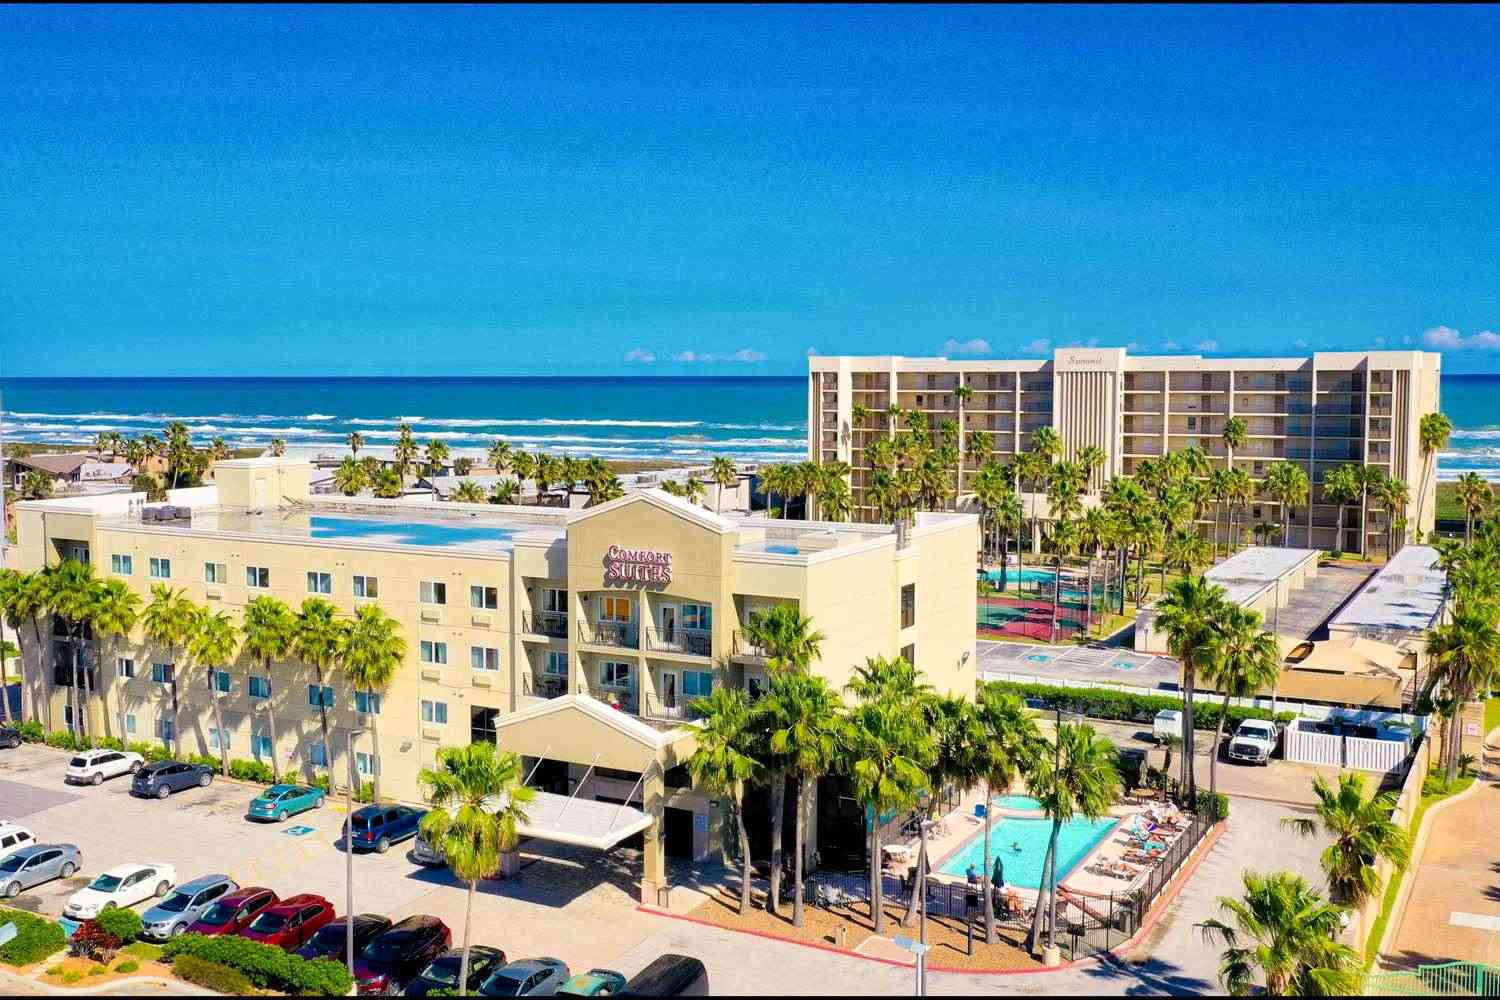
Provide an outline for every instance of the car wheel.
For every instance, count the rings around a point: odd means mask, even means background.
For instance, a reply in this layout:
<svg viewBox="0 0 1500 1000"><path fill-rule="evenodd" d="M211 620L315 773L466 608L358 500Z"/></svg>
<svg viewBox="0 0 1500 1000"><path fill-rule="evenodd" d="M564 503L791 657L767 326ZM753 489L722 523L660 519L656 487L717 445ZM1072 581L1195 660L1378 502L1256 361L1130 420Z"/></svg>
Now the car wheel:
<svg viewBox="0 0 1500 1000"><path fill-rule="evenodd" d="M319 796L315 801L314 808L319 809L323 808L327 797Z"/></svg>
<svg viewBox="0 0 1500 1000"><path fill-rule="evenodd" d="M159 799L164 800L168 798L170 794L170 789L164 785L157 790L156 797Z"/></svg>
<svg viewBox="0 0 1500 1000"><path fill-rule="evenodd" d="M76 870L76 867L73 863L69 862L63 864L60 870L60 876L62 879L66 879L72 876Z"/></svg>
<svg viewBox="0 0 1500 1000"><path fill-rule="evenodd" d="M158 898L164 897L170 889L171 885L169 881L163 880L157 885L154 895Z"/></svg>
<svg viewBox="0 0 1500 1000"><path fill-rule="evenodd" d="M205 773L201 775L198 783L200 787L208 787L211 783L212 779L212 775L208 773Z"/></svg>
<svg viewBox="0 0 1500 1000"><path fill-rule="evenodd" d="M4 894L6 898L13 898L19 895L21 891L21 886L18 881L14 881L6 886Z"/></svg>
<svg viewBox="0 0 1500 1000"><path fill-rule="evenodd" d="M134 775L138 772L141 766L141 762L132 762L129 766L128 770L130 774Z"/></svg>
<svg viewBox="0 0 1500 1000"><path fill-rule="evenodd" d="M96 786L102 783L103 778L102 773L96 772L91 776L90 780L91 784L96 785Z"/></svg>
<svg viewBox="0 0 1500 1000"><path fill-rule="evenodd" d="M375 846L375 851L380 854L387 853L390 847L390 842L388 838L382 837L377 842Z"/></svg>
<svg viewBox="0 0 1500 1000"><path fill-rule="evenodd" d="M185 924L178 923L171 928L168 936L174 938L185 932L186 928Z"/></svg>
<svg viewBox="0 0 1500 1000"><path fill-rule="evenodd" d="M285 822L288 817L287 810L283 809L276 814L275 819L277 823Z"/></svg>
<svg viewBox="0 0 1500 1000"><path fill-rule="evenodd" d="M117 904L111 900L110 902L106 902L102 908L103 911L111 910L117 908Z"/></svg>

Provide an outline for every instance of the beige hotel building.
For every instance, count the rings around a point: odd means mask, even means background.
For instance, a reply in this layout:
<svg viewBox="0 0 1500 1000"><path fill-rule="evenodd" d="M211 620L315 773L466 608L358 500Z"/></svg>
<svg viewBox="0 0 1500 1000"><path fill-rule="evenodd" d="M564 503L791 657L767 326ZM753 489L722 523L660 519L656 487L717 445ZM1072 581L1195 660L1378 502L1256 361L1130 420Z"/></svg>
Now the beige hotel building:
<svg viewBox="0 0 1500 1000"><path fill-rule="evenodd" d="M1314 487L1311 505L1297 509L1287 542L1293 546L1361 551L1358 505L1345 512L1346 538L1337 540L1338 507L1325 503L1319 485L1327 471L1351 463L1375 466L1409 485L1413 505L1408 524L1427 533L1434 525L1436 463L1425 462L1418 441L1418 420L1439 408L1440 354L1418 351L1318 352L1306 357L1229 359L1192 356L1132 356L1124 349L1065 348L1038 360L952 360L945 358L811 356L808 403L810 458L821 461L837 459L850 463L857 521L875 516L863 493L871 472L863 451L872 437L905 433L885 417L889 406L925 413L932 428L954 419L963 435L982 430L992 436L994 456L1004 462L1027 450L1034 430L1050 426L1060 434L1070 458L1089 445L1100 447L1106 457L1094 486L1116 474L1132 474L1141 462L1198 444L1220 468L1230 460L1221 437L1227 419L1241 416L1249 426L1247 444L1233 453L1233 465L1260 480L1272 463L1285 460L1303 464ZM1251 518L1280 523L1279 505L1266 496L1255 501ZM1363 530L1372 546L1382 544L1385 514L1374 509ZM874 416L860 427L852 419L855 405L865 406ZM973 392L966 403L954 392L961 385Z"/></svg>
<svg viewBox="0 0 1500 1000"><path fill-rule="evenodd" d="M363 729L353 744L359 773L380 776L384 796L418 801L418 775L442 746L489 740L525 756L532 785L544 789L529 834L600 849L644 833L643 893L662 885L667 856L699 858L719 848L724 812L693 786L682 765L695 746L688 703L721 684L763 692L767 684L764 654L743 638L749 615L780 602L795 604L826 636L815 670L840 689L867 656L907 654L938 690L972 695L975 683L974 575L979 528L971 514L925 514L899 535L890 525L822 523L721 515L652 489L583 510L311 496L307 462L266 458L219 462L211 486L175 491L164 506L130 494L20 502L10 566L33 571L71 556L89 561L100 575L125 580L146 600L154 583L181 589L195 602L239 619L248 600L271 594L294 608L311 595L328 599L345 615L376 602L402 625L407 659L385 692L356 692L333 669L322 686L301 662L196 664L135 635L102 644L88 731L142 741L181 739L183 751L214 755L226 744L231 758L278 758L288 775L306 777L330 765L337 785L348 775L347 733ZM28 715L63 728L69 671L45 668L29 642L24 694ZM328 706L332 746L322 743L319 704ZM212 697L220 701L225 730L215 730Z"/></svg>

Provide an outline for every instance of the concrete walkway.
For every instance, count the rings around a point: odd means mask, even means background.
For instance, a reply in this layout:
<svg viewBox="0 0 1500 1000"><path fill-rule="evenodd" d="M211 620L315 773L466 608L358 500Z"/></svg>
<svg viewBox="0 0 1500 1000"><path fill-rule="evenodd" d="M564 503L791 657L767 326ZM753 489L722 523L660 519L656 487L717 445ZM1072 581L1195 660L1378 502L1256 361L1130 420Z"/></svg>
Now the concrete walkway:
<svg viewBox="0 0 1500 1000"><path fill-rule="evenodd" d="M1429 815L1427 836L1415 864L1406 903L1380 957L1381 967L1397 969L1455 961L1478 962L1500 966L1500 855L1496 849L1496 831L1500 829L1500 728L1488 734L1480 779L1474 788L1449 804L1435 806Z"/></svg>

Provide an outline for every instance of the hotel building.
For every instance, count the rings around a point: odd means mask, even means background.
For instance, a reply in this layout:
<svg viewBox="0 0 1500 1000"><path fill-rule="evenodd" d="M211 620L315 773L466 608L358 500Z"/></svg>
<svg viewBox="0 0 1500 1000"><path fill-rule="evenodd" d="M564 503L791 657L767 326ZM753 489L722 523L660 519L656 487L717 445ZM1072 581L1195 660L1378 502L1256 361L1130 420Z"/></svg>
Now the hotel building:
<svg viewBox="0 0 1500 1000"><path fill-rule="evenodd" d="M851 464L856 521L875 517L865 495L871 472L863 452L873 437L906 433L885 415L891 406L925 413L932 428L953 419L963 435L985 430L993 441L993 457L1006 462L1028 449L1033 431L1050 426L1060 434L1070 459L1090 444L1102 449L1106 460L1095 476L1095 489L1112 475L1132 475L1142 462L1197 444L1220 469L1231 460L1221 436L1228 419L1239 416L1247 422L1248 442L1233 452L1232 463L1259 481L1276 461L1302 464L1313 486L1312 503L1295 511L1287 542L1295 546L1362 551L1362 533L1370 546L1384 543L1385 513L1374 509L1362 528L1357 503L1345 512L1346 537L1338 539L1338 506L1326 502L1320 486L1327 472L1349 463L1374 466L1409 485L1412 506L1407 516L1412 530L1431 531L1435 507L1435 462L1424 459L1419 446L1418 421L1439 407L1440 354L1419 351L1317 352L1308 357L1227 359L1192 356L1132 356L1124 349L1058 349L1050 360L952 360L941 358L811 356L808 404L810 458L819 461L839 459ZM1280 508L1270 497L1258 497L1246 527L1258 519L1280 524ZM863 423L853 421L856 405L872 413ZM957 391L961 386L973 393L965 402Z"/></svg>
<svg viewBox="0 0 1500 1000"><path fill-rule="evenodd" d="M907 654L939 691L972 695L975 683L974 584L978 523L971 514L924 514L909 528L722 516L653 489L585 510L358 499L309 494L310 464L290 459L220 461L211 486L174 491L164 506L132 494L21 502L9 565L29 572L70 557L89 561L100 575L126 581L146 602L155 583L183 590L192 601L239 620L247 601L269 594L295 609L307 597L324 597L344 616L376 603L401 623L407 657L386 691L356 692L334 667L321 680L303 662L200 664L145 640L140 629L124 639L85 643L85 662L95 662L88 732L180 744L183 752L280 761L284 772L305 778L330 768L336 786L348 783L350 731L359 774L379 778L385 797L419 800L418 772L433 763L439 747L486 739L525 756L532 784L547 791L529 834L602 848L644 832L644 891L661 884L667 855L699 858L717 848L724 817L688 779L683 765L695 744L686 706L718 685L732 685L756 694L767 688L765 652L745 640L750 615L779 603L793 603L826 637L814 669L840 690L867 657ZM58 629L44 665L28 642L24 695L29 716L63 728L71 679L69 641ZM224 730L216 729L213 698L219 700ZM325 744L320 718L326 708L330 733Z"/></svg>

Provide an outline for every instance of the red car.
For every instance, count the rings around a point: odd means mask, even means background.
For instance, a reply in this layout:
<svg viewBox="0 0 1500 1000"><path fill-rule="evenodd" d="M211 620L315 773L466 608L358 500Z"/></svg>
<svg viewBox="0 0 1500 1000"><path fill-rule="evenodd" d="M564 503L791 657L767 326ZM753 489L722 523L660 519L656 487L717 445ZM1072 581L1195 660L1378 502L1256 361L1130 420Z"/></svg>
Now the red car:
<svg viewBox="0 0 1500 1000"><path fill-rule="evenodd" d="M299 948L323 926L335 919L334 907L326 898L313 894L299 894L287 898L263 910L239 935L246 938L292 950Z"/></svg>
<svg viewBox="0 0 1500 1000"><path fill-rule="evenodd" d="M237 890L221 898L195 922L188 927L188 932L209 936L216 936L236 934L245 928L266 908L280 901L275 891L262 887L251 887Z"/></svg>

